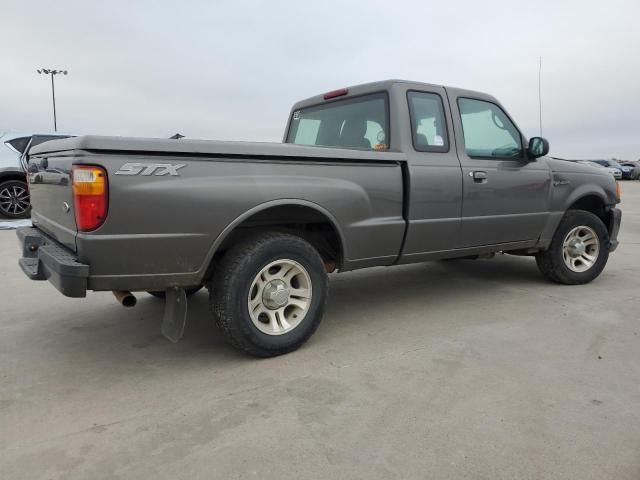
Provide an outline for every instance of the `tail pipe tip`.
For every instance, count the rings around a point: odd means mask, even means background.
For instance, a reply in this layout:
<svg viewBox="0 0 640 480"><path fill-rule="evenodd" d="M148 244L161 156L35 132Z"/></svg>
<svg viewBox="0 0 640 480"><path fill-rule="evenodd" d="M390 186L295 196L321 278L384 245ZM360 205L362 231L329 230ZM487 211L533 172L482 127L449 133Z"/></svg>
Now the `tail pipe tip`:
<svg viewBox="0 0 640 480"><path fill-rule="evenodd" d="M125 307L130 308L135 306L137 302L136 297L129 291L114 291L112 292L119 303Z"/></svg>

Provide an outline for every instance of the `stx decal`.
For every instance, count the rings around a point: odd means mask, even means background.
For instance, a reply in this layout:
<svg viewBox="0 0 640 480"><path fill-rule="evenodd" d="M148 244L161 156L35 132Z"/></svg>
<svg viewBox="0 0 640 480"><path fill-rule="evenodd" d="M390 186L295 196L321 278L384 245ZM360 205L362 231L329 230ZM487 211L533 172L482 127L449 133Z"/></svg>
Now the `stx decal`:
<svg viewBox="0 0 640 480"><path fill-rule="evenodd" d="M151 164L145 163L125 163L119 170L115 172L115 175L121 175L164 176L164 175L179 176L178 170L186 166L186 164L178 164L156 163Z"/></svg>

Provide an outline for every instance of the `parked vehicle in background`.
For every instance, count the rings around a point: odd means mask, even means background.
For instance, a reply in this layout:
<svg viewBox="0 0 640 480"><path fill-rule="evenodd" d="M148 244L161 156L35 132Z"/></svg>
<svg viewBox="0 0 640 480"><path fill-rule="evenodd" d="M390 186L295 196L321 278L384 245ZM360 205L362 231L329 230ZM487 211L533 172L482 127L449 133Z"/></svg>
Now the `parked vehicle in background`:
<svg viewBox="0 0 640 480"><path fill-rule="evenodd" d="M336 90L295 103L290 114L282 143L232 142L89 136L48 142L30 151L28 170L33 201L32 226L16 230L21 243L20 267L32 280L48 280L66 296L85 297L87 290L112 291L125 307L136 304L131 291L165 292L165 312L161 330L169 340L178 341L184 332L188 295L205 286L209 289L211 313L229 343L249 353L264 357L287 353L302 345L318 327L326 304L329 272L500 253L534 257L542 274L553 282L574 285L587 283L599 276L616 247L621 218L619 184L604 170L546 157L549 142L540 137L526 138L496 98L484 93L421 83L392 80Z"/></svg>
<svg viewBox="0 0 640 480"><path fill-rule="evenodd" d="M6 148L0 147L0 217L15 219L28 217L30 212L30 196L26 179L26 154L30 148L46 141L56 139L68 138L70 135L38 135L23 133L5 133L0 135L0 141Z"/></svg>
<svg viewBox="0 0 640 480"><path fill-rule="evenodd" d="M619 180L622 178L622 173L620 169L610 167L606 167L594 161L590 160L578 160L575 162L587 165L592 167L606 170L608 173L614 177L614 179Z"/></svg>
<svg viewBox="0 0 640 480"><path fill-rule="evenodd" d="M618 169L621 173L621 179L630 179L632 169L628 167L624 167L614 160L592 160L592 161L601 165L605 167Z"/></svg>
<svg viewBox="0 0 640 480"><path fill-rule="evenodd" d="M630 179L635 180L636 180L640 179L640 162L633 162L630 161L626 162L620 162L621 166L631 168Z"/></svg>

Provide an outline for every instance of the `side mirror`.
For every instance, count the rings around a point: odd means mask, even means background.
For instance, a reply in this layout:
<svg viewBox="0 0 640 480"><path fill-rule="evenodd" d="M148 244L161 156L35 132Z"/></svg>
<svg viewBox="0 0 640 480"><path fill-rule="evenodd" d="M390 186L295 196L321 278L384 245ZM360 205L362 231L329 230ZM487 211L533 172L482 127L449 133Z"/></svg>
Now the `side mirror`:
<svg viewBox="0 0 640 480"><path fill-rule="evenodd" d="M529 140L527 150L527 154L529 158L534 159L548 154L549 150L549 145L548 141L544 138L540 137L533 137Z"/></svg>

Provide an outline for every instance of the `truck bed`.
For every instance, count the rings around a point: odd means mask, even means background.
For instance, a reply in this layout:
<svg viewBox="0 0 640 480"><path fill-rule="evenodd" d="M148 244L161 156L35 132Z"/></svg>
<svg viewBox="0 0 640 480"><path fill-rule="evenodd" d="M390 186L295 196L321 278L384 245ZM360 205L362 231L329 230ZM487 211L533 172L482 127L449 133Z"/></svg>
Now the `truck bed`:
<svg viewBox="0 0 640 480"><path fill-rule="evenodd" d="M87 288L95 290L151 290L171 284L183 286L200 284L227 232L242 223L257 224L271 214L277 215L281 205L296 205L300 210L300 217L312 215L321 223L330 223L340 234L343 248L340 266L343 270L372 265L388 265L397 260L406 226L403 211L403 154L269 143L157 139L86 136L48 142L31 151L30 168L34 225L74 253L80 263L91 264ZM70 170L72 165L99 165L108 171L109 209L105 223L94 232L79 232L75 225L71 193ZM120 174L127 165L184 165L173 175Z"/></svg>

